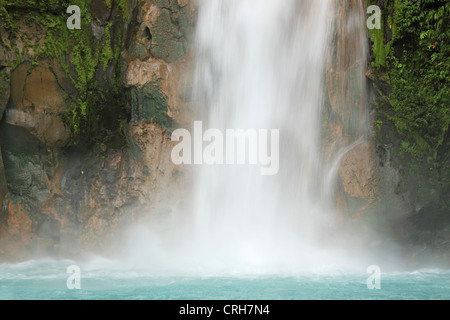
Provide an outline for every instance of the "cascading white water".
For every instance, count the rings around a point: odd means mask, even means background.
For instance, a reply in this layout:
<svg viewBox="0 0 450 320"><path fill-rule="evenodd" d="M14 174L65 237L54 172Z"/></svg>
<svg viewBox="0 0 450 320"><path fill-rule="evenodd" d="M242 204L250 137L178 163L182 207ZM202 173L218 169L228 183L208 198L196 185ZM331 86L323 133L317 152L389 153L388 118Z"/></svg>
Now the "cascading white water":
<svg viewBox="0 0 450 320"><path fill-rule="evenodd" d="M195 96L200 108L197 118L208 128L227 129L280 129L280 173L273 177L260 175L259 168L254 166L202 166L197 168L194 209L197 225L198 252L204 255L206 263L225 263L236 268L242 267L279 267L288 264L306 266L307 262L318 256L317 244L321 242L321 237L328 237L327 225L332 224L331 205L323 182L325 174L321 154L321 112L326 54L334 7L330 0L296 0L274 1L243 0L207 0L200 3L197 31L197 66L195 82Z"/></svg>
<svg viewBox="0 0 450 320"><path fill-rule="evenodd" d="M225 130L279 130L279 173L272 176L263 176L259 165L194 165L193 201L186 206L174 210L170 216L164 216L163 221L151 222L149 227L133 229L126 251L132 265L172 273L279 273L295 273L333 265L354 267L348 256L362 257L348 245L355 240L342 236L333 202L334 179L341 157L364 139L357 139L361 131L356 127L356 137L337 137L328 153L329 161L324 161L323 99L326 92L326 68L334 57L331 43L338 7L335 0L204 0L199 2L199 12L195 43L196 70L193 81L196 112L194 121L202 121L203 130L218 129L226 137ZM365 109L364 104L357 99L364 86L364 49L354 51L352 56L339 56L348 53L336 50L336 69L333 80L341 86L333 92L339 97L337 119L343 122L348 120L346 107ZM348 16L348 21L342 22L340 39L346 40L357 34L356 48L365 44L359 40L365 36L362 2ZM198 147L199 135L194 126L191 131L194 158L210 144L206 140ZM347 76L347 68L357 65L357 76ZM357 88L349 93L346 87Z"/></svg>

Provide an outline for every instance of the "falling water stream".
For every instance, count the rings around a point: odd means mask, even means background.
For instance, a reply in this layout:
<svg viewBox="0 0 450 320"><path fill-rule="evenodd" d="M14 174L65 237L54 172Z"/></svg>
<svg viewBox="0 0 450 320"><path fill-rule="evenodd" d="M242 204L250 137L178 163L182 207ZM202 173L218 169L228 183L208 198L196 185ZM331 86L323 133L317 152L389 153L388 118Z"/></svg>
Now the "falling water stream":
<svg viewBox="0 0 450 320"><path fill-rule="evenodd" d="M193 95L196 107L194 121L202 123L202 130L215 129L222 133L225 159L230 151L225 146L228 142L227 129L258 132L266 130L269 153L277 153L277 169L273 175L262 175L261 165L247 164L236 165L219 164L194 166L193 188L190 215L184 210L175 210L170 225L135 231L127 251L137 265L178 272L187 271L226 274L292 274L330 266L346 269L358 265L367 267L366 252L357 251L339 225L333 197L336 169L343 154L365 140L365 121L354 121L355 137L337 140L330 160L325 161L323 142L323 109L326 92L326 68L333 50L332 41L337 8L336 2L331 0L291 0L281 1L233 0L209 0L200 2L197 29L194 37L196 64L193 81ZM351 16L347 29L362 38L366 36L363 21ZM250 159L252 148L248 138L246 158ZM362 4L352 15L364 16ZM359 72L357 81L364 83L364 72ZM191 132L196 142L198 134L194 124ZM273 130L279 130L279 140L273 140ZM365 65L352 56L350 63ZM202 151L209 144L203 135ZM367 107L362 101L356 106L363 110ZM365 52L365 48L357 48L357 52ZM361 46L365 47L365 42L356 42ZM258 142L266 140L258 135ZM347 103L344 97L339 104Z"/></svg>
<svg viewBox="0 0 450 320"><path fill-rule="evenodd" d="M274 176L262 176L258 167L246 165L238 166L203 166L198 168L196 178L194 210L196 214L197 232L209 261L216 259L235 266L239 265L258 266L275 264L282 265L300 260L304 262L312 258L308 251L310 242L325 236L326 223L332 223L331 202L326 196L324 181L325 168L322 162L320 137L321 133L321 112L327 43L332 26L332 1L266 1L262 6L260 1L250 0L231 1L214 0L201 2L196 36L197 54L197 66L195 78L195 96L200 106L198 116L208 128L227 129L276 129L280 129L279 172Z"/></svg>

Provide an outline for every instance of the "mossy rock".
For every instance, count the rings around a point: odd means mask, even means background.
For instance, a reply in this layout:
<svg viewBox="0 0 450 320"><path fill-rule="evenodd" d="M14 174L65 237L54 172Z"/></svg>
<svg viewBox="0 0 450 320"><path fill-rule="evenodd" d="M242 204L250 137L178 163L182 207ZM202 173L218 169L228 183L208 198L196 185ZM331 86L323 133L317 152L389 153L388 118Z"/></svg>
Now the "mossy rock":
<svg viewBox="0 0 450 320"><path fill-rule="evenodd" d="M9 191L12 199L18 201L22 201L25 209L29 212L33 212L37 207L49 197L50 193L47 182L47 172L42 160L47 158L47 150L43 148L37 139L24 128L3 123L1 127L0 139L3 159L5 168L5 175Z"/></svg>
<svg viewBox="0 0 450 320"><path fill-rule="evenodd" d="M163 9L160 16L159 16L155 26L152 30L153 39L152 52L155 56L163 59L167 62L174 62L187 53L187 44L182 31L179 25L174 23L172 19L173 15L181 16L185 15L181 12L175 13Z"/></svg>
<svg viewBox="0 0 450 320"><path fill-rule="evenodd" d="M155 123L166 129L171 129L173 125L173 120L168 115L169 107L166 96L161 91L157 83L151 82L140 88L133 87L131 91L132 107L132 122L139 122L141 121L149 123Z"/></svg>
<svg viewBox="0 0 450 320"><path fill-rule="evenodd" d="M160 10L160 14L155 24L151 29L152 47L151 51L154 56L162 59L170 63L179 59L187 53L188 49L188 43L187 39L192 30L192 17L190 17L187 6L180 7L176 1L162 0L155 0Z"/></svg>
<svg viewBox="0 0 450 320"><path fill-rule="evenodd" d="M48 0L44 1L40 0L4 0L0 2L2 4L8 9L30 10L41 11L45 11L56 12L61 10L65 10L69 5L67 1L55 0Z"/></svg>

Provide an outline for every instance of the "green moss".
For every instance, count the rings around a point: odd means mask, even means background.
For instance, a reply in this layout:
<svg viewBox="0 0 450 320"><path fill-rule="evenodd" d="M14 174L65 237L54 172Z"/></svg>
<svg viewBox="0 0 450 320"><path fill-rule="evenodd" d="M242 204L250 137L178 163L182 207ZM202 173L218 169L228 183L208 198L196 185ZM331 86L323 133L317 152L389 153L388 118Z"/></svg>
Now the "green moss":
<svg viewBox="0 0 450 320"><path fill-rule="evenodd" d="M393 26L392 22L392 18L389 14L392 9L393 0L386 0L381 12L382 25L381 29L375 29L369 30L369 36L372 43L373 60L372 65L375 68L386 67L386 60L391 50L391 35ZM379 5L378 1L370 1L370 5L371 4Z"/></svg>
<svg viewBox="0 0 450 320"><path fill-rule="evenodd" d="M379 120L377 120L375 125L378 133L380 133L382 129L383 123L383 121Z"/></svg>
<svg viewBox="0 0 450 320"><path fill-rule="evenodd" d="M380 0L371 2L380 6L384 15L382 32L371 32L373 58L372 63L379 78L384 78L392 90L385 95L382 110L378 110L378 120L383 122L383 127L377 132L379 141L390 143L394 142L392 152L393 162L397 163L412 200L421 205L431 205L435 202L445 203L444 198L448 198L448 176L442 168L446 168L449 156L450 92L450 37L450 2L441 0L412 1L394 0ZM393 130L396 134L386 134L386 130ZM384 46L380 45L383 38Z"/></svg>
<svg viewBox="0 0 450 320"><path fill-rule="evenodd" d="M371 2L382 6L383 18L383 28L379 30L371 30L370 35L373 45L373 60L372 65L377 68L384 67L387 79L392 88L392 92L388 97L393 112L389 118L394 124L397 130L410 147L401 149L419 157L430 154L435 157L438 149L442 144L450 123L450 114L448 106L450 102L450 89L447 85L450 81L450 46L447 40L450 36L449 27L450 3L439 0L430 0L422 2L407 3L399 0Z"/></svg>
<svg viewBox="0 0 450 320"><path fill-rule="evenodd" d="M44 1L38 0L3 0L0 4L3 4L7 9L12 8L24 9L45 12L49 11L54 12L67 8L68 1L54 0L48 0Z"/></svg>
<svg viewBox="0 0 450 320"><path fill-rule="evenodd" d="M383 67L387 66L386 65L386 58L390 51L390 43L386 44L385 46L385 41L384 34L383 30L377 30L375 29L370 31L370 37L373 43L373 47L372 47L375 59L372 65L377 68L382 66Z"/></svg>
<svg viewBox="0 0 450 320"><path fill-rule="evenodd" d="M108 23L106 27L105 26L104 44L102 49L101 58L101 63L103 66L103 70L105 70L108 64L116 57L113 52L111 48L111 29L112 23Z"/></svg>
<svg viewBox="0 0 450 320"><path fill-rule="evenodd" d="M392 118L397 129L423 156L430 154L435 158L437 149L441 146L449 127L450 119L450 88L448 84L450 80L450 45L448 41L450 34L448 26L450 22L448 18L450 14L450 4L439 1L430 1L408 5L403 2L396 1L396 9L394 19L397 29L393 36L394 52L390 58L390 77L393 90L389 98L395 114ZM448 14L445 18L444 11Z"/></svg>
<svg viewBox="0 0 450 320"><path fill-rule="evenodd" d="M127 13L128 9L128 1L126 0L116 0L117 4L118 2L118 7L121 11L123 16L126 16L128 12Z"/></svg>

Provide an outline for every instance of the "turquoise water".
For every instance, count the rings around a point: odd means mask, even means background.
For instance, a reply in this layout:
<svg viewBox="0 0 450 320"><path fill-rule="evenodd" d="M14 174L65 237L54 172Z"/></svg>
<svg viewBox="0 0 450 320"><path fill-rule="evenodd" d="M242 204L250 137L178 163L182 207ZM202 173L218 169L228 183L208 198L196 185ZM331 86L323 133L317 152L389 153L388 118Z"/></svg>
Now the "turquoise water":
<svg viewBox="0 0 450 320"><path fill-rule="evenodd" d="M14 264L0 264L0 299L68 299L72 300L95 299L111 299L115 300L134 299L157 300L266 300L296 300L323 299L354 300L393 299L397 300L408 299L421 299L446 300L450 298L450 270L434 270L430 269L407 272L381 273L381 290L369 290L366 284L369 274L326 271L311 272L307 274L286 276L268 275L253 276L240 274L231 275L183 276L153 275L149 272L79 265L81 269L81 290L69 290L66 283L68 276L66 270L73 262L65 261L41 260Z"/></svg>

